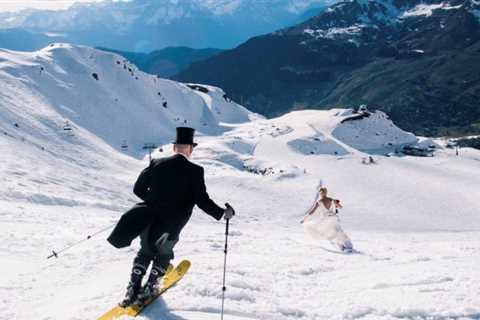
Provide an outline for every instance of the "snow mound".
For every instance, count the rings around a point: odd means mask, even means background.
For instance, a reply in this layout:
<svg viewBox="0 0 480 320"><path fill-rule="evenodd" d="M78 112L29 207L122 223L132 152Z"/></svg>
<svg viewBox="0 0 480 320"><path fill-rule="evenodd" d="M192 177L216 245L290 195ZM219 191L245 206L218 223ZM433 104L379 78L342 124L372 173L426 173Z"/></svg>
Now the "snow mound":
<svg viewBox="0 0 480 320"><path fill-rule="evenodd" d="M398 149L407 144L416 144L418 140L416 136L411 133L406 132L399 128L388 118L386 114L380 111L371 113L357 114L343 114L340 121L336 127L332 132L332 136L352 147L363 152L374 153L386 153Z"/></svg>
<svg viewBox="0 0 480 320"><path fill-rule="evenodd" d="M277 140L281 145L276 148L283 148L285 144L294 152L304 155L315 155L346 156L352 154L384 154L400 149L405 145L417 145L419 140L416 136L399 128L389 119L385 113L378 111L372 112L366 111L356 112L351 109L333 109L324 111L307 111L293 112L278 119L292 127L297 126L295 134L290 134L292 129L284 133L281 139ZM302 130L297 129L302 126Z"/></svg>

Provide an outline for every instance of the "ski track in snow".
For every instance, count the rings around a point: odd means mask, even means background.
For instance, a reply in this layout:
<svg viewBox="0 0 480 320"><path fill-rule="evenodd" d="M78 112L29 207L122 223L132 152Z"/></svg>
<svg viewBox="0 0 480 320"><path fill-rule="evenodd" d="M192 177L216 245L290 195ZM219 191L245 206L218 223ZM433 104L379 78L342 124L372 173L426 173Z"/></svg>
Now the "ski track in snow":
<svg viewBox="0 0 480 320"><path fill-rule="evenodd" d="M433 158L375 156L377 165L362 165L361 160L371 149L377 154L386 141L397 138L399 145L413 138L390 124L381 114L347 125L340 125L343 110L295 112L276 119L245 122L246 114L233 109L209 125L222 130L202 134L193 160L205 166L209 193L219 203L230 202L238 212L231 224L227 271L226 320L257 319L480 319L480 267L480 217L477 209L480 192L479 150L463 149L459 158L447 149L439 150ZM20 117L22 101L13 107L0 100L9 110L9 117L0 112L0 128L9 134L0 135L1 172L3 187L0 196L0 263L0 319L95 319L121 299L128 281L132 260L139 247L138 240L130 248L116 250L105 241L108 231L60 254L58 259L45 259L51 252L74 243L115 222L126 209L137 201L131 190L136 177L147 162L140 150L123 153L115 147L125 127L108 129L102 138L78 125L75 137L68 137L38 123L40 117L46 124L58 115L47 104L42 106L51 113L37 115L33 108L25 112L21 128L11 128L12 116ZM196 209L175 251L177 262L185 258L192 260L192 269L180 283L145 311L138 319L187 320L219 319L223 262L224 223L217 222ZM317 242L306 237L299 222L311 202L320 177L333 196L341 199L345 208L340 212L342 226L353 241L356 251L351 254L341 253L327 242ZM220 112L233 106L218 103L221 98L199 95L203 102L191 106ZM4 84L2 100L20 84ZM171 147L166 145L153 156L167 155ZM39 101L22 90L21 99ZM161 138L168 142L170 132ZM77 120L84 124L88 117Z"/></svg>

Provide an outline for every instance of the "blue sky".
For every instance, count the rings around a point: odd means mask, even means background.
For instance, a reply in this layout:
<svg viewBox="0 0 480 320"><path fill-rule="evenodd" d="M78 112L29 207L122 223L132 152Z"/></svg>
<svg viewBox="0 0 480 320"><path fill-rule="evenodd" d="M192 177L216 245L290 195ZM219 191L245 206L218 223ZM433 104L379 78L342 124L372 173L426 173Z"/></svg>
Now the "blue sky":
<svg viewBox="0 0 480 320"><path fill-rule="evenodd" d="M17 11L22 9L31 8L46 9L50 9L55 10L68 8L70 6L75 2L97 2L103 0L0 0L0 11Z"/></svg>

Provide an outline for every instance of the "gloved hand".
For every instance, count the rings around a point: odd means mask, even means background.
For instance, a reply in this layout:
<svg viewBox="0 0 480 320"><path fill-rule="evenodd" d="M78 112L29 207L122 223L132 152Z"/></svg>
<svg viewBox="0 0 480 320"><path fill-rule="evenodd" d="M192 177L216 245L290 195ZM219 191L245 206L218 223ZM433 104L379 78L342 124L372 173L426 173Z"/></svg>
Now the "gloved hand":
<svg viewBox="0 0 480 320"><path fill-rule="evenodd" d="M232 218L235 214L235 212L233 208L227 203L225 204L226 208L224 211L224 219L228 220Z"/></svg>

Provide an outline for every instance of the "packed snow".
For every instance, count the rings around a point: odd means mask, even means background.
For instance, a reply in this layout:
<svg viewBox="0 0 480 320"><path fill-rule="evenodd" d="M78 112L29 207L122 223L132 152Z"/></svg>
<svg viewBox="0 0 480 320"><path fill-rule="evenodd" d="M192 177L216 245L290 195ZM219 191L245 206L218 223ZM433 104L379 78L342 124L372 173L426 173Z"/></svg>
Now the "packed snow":
<svg viewBox="0 0 480 320"><path fill-rule="evenodd" d="M423 158L398 155L389 158L382 155L403 146L427 143L395 126L383 113L372 111L370 117L360 117L351 110L298 111L273 119L264 119L225 99L220 89L206 86L208 93L139 72L117 56L82 47L56 45L36 53L0 52L0 142L2 189L0 196L0 262L3 267L0 279L1 319L94 319L121 300L127 284L132 261L139 244L118 251L105 242L110 227L128 207L139 201L131 191L138 173L148 164L148 151L142 149L145 142L158 144L153 156L170 155L174 128L185 121L199 130L197 147L192 160L205 166L209 193L219 204L230 202L238 212L231 223L227 272L226 320L259 319L469 319L480 319L479 283L480 225L478 202L480 195L480 151L463 147L458 157L439 140L435 157ZM224 223L215 221L196 209L192 219L185 229L176 250L176 263L185 258L192 261L192 267L183 281L144 311L140 319L210 320L219 318L223 263ZM320 178L332 197L342 200L344 207L339 214L342 227L352 240L356 251L352 254L344 254L327 242L312 239L305 235L300 221L313 200ZM58 259L45 259L54 250L59 250L103 229L107 230L60 254ZM375 165L364 165L361 160L368 156L375 158ZM67 121L73 130L64 130ZM129 148L120 148L125 139ZM163 96L169 108L163 108Z"/></svg>

